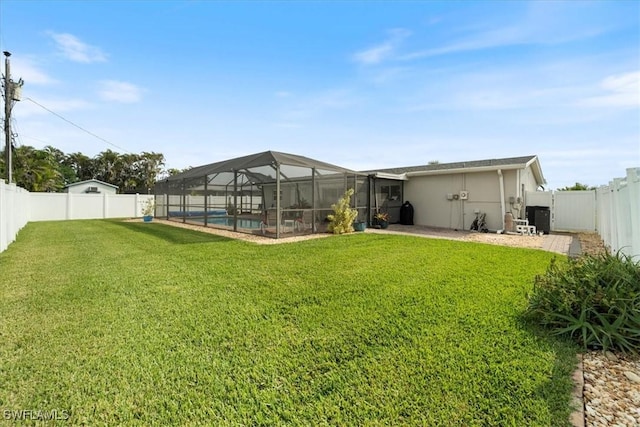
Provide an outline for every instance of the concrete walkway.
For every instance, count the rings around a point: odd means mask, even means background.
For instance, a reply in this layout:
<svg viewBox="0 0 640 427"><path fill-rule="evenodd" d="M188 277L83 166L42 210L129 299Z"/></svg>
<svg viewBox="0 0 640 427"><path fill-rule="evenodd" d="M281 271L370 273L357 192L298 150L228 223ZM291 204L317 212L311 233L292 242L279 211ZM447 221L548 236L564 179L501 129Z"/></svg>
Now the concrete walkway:
<svg viewBox="0 0 640 427"><path fill-rule="evenodd" d="M572 256L579 254L579 244L577 249L578 253L576 254L576 247L572 245L574 239L572 236L563 234L549 234L544 236L542 248L547 251L563 254Z"/></svg>
<svg viewBox="0 0 640 427"><path fill-rule="evenodd" d="M406 226L395 224L390 224L388 229L384 230L368 228L366 232L389 233L412 235L421 235L426 237L456 240L467 240L467 238L472 232L465 230L455 230L423 226ZM581 253L579 239L569 234L554 234L543 235L542 240L542 244L540 249L573 257L578 257Z"/></svg>

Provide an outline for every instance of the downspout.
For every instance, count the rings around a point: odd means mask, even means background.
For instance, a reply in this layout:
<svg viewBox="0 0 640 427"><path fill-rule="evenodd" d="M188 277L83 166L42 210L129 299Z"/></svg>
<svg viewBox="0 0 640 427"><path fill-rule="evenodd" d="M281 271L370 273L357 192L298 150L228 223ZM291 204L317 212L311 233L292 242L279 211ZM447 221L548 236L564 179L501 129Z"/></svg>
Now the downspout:
<svg viewBox="0 0 640 427"><path fill-rule="evenodd" d="M501 211L502 220L501 218L502 224L502 229L504 232L505 228L505 223L504 216L506 212L505 199L504 183L504 179L501 168L497 170L497 171L499 179L500 199L502 213Z"/></svg>

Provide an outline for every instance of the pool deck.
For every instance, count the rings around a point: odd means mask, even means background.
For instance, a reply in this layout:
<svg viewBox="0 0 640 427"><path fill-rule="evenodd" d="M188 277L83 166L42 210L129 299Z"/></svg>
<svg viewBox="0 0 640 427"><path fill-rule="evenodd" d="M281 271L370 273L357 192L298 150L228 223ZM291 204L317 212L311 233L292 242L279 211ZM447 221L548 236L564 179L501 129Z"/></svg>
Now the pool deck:
<svg viewBox="0 0 640 427"><path fill-rule="evenodd" d="M421 226L410 226L395 224L390 224L388 229L384 230L369 228L368 232L405 234L414 235L421 235L426 237L459 240L467 240L467 237L474 232L463 230L457 230L445 229ZM555 233L543 235L540 249L573 257L580 255L581 251L578 239L569 234ZM488 236L493 233L487 233Z"/></svg>

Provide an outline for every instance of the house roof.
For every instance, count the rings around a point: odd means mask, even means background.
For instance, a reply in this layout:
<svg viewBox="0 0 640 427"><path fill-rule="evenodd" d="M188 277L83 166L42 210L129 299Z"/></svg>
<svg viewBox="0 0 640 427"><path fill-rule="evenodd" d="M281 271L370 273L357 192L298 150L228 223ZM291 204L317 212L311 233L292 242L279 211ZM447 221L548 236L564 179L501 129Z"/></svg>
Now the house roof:
<svg viewBox="0 0 640 427"><path fill-rule="evenodd" d="M97 183L110 187L117 189L120 188L116 185L115 185L95 179L89 179L91 180L86 180L73 183L69 184L66 185L65 188L91 183Z"/></svg>
<svg viewBox="0 0 640 427"><path fill-rule="evenodd" d="M358 174L358 172L302 156L274 151L263 152L195 167L179 174L167 178L167 181L171 181L180 180L186 178L194 178L217 173L239 171L246 171L246 169L270 165L284 165L320 169L334 172Z"/></svg>
<svg viewBox="0 0 640 427"><path fill-rule="evenodd" d="M375 174L395 175L400 179L405 179L412 176L431 175L454 173L461 173L478 172L490 170L496 170L523 169L529 166L531 167L537 182L541 185L546 183L536 154L527 156L493 159L480 160L448 163L440 163L416 166L381 169L364 173Z"/></svg>

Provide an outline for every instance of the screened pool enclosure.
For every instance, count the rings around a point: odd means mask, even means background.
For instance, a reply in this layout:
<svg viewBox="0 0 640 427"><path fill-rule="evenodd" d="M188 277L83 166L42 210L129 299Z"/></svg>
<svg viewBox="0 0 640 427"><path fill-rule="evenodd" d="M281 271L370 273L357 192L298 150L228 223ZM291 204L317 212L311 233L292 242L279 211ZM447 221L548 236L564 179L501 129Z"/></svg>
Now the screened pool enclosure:
<svg viewBox="0 0 640 427"><path fill-rule="evenodd" d="M369 213L368 176L364 174L301 156L271 151L267 151L229 160L196 167L156 183L155 187L156 203L156 217L187 223L279 238L293 235L326 232L328 223L327 216L332 212L331 205L337 202L348 188L353 188L355 192L351 205L359 211L358 219L367 221Z"/></svg>

